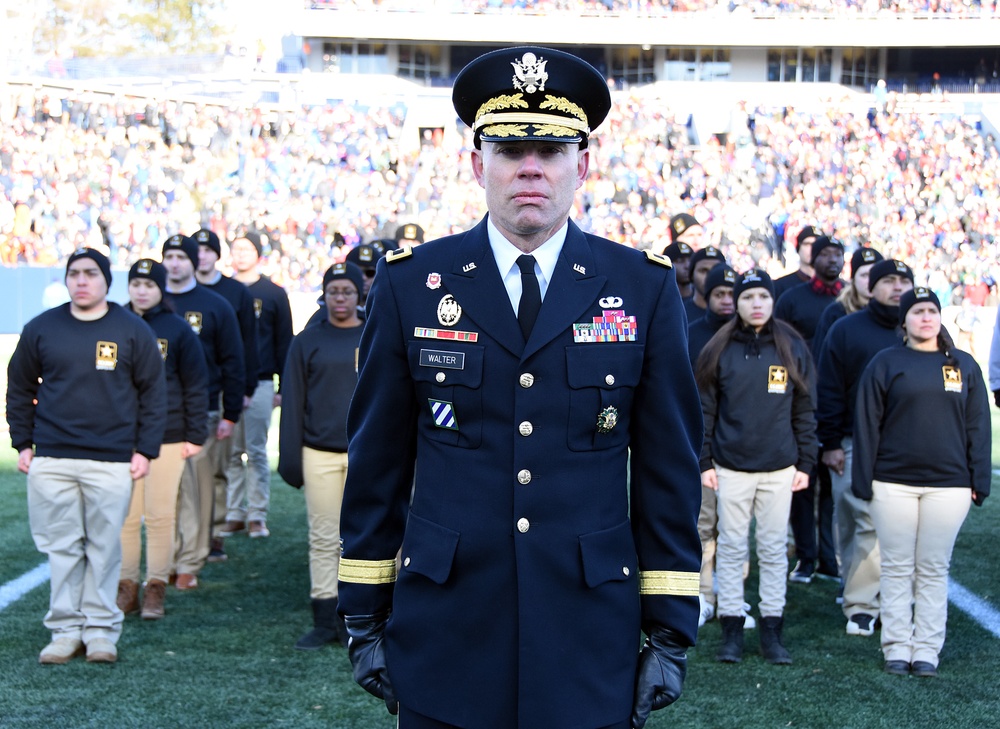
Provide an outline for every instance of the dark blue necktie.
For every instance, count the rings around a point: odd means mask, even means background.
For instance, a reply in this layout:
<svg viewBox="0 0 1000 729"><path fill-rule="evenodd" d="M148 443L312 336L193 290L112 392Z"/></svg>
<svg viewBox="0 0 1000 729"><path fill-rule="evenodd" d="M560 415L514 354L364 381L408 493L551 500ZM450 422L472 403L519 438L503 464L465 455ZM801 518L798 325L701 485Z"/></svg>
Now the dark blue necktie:
<svg viewBox="0 0 1000 729"><path fill-rule="evenodd" d="M518 308L518 321L524 337L527 342L541 306L541 297L539 285L534 269L535 259L530 255L522 255L517 258L516 262L521 273L522 292Z"/></svg>

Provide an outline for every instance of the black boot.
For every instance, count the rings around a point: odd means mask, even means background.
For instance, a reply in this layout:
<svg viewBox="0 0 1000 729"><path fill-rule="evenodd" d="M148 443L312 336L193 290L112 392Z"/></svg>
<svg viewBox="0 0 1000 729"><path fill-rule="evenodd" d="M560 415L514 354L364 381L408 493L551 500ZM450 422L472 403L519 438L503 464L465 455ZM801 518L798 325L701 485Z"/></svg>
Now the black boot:
<svg viewBox="0 0 1000 729"><path fill-rule="evenodd" d="M723 634L723 643L716 656L717 661L729 663L740 663L742 658L744 639L744 626L745 616L721 616L719 620Z"/></svg>
<svg viewBox="0 0 1000 729"><path fill-rule="evenodd" d="M314 618L314 628L299 639L294 647L301 650L317 650L340 639L340 632L338 628L339 617L337 613L338 601L336 597L327 599L312 599L311 601Z"/></svg>
<svg viewBox="0 0 1000 729"><path fill-rule="evenodd" d="M792 658L782 642L783 617L762 617L759 626L759 631L762 655L768 663L778 665L787 665L792 664Z"/></svg>

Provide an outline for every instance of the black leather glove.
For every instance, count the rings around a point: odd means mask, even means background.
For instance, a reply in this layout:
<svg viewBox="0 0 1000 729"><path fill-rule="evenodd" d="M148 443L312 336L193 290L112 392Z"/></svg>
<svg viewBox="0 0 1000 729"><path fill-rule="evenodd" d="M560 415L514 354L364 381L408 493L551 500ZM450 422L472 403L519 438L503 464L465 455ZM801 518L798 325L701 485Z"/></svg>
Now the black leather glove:
<svg viewBox="0 0 1000 729"><path fill-rule="evenodd" d="M384 632L388 618L388 613L374 615L345 617L345 624L349 636L348 651L355 681L369 693L383 700L389 713L395 716L398 712L398 704L387 672L384 647Z"/></svg>
<svg viewBox="0 0 1000 729"><path fill-rule="evenodd" d="M999 408L1000 408L1000 389L993 391L995 405Z"/></svg>
<svg viewBox="0 0 1000 729"><path fill-rule="evenodd" d="M679 640L679 635L668 629L659 629L652 632L647 639L640 653L636 681L631 724L632 729L643 729L651 711L662 709L677 700L681 693L686 671L686 648Z"/></svg>

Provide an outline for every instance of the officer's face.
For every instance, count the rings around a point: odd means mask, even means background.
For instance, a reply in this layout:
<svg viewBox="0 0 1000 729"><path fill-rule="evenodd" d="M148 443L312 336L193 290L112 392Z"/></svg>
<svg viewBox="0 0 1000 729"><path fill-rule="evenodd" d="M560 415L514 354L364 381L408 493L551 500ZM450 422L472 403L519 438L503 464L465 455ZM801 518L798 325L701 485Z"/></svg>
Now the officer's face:
<svg viewBox="0 0 1000 729"><path fill-rule="evenodd" d="M722 261L718 259L702 259L695 265L694 269L691 273L691 279L694 286L697 291L704 294L705 281L709 272L717 265L721 265Z"/></svg>
<svg viewBox="0 0 1000 729"><path fill-rule="evenodd" d="M129 282L128 288L130 301L134 310L141 314L151 309L162 301L162 293L159 288L153 280L146 278L135 278Z"/></svg>
<svg viewBox="0 0 1000 729"><path fill-rule="evenodd" d="M87 311L100 307L104 302L107 296L108 286L100 267L91 259L84 258L74 261L68 268L65 281L72 303L77 310Z"/></svg>
<svg viewBox="0 0 1000 729"><path fill-rule="evenodd" d="M531 241L541 244L566 222L577 189L584 183L589 165L589 151L579 149L577 144L540 141L482 142L482 150L472 150L472 166L475 177L484 190L491 220L512 242Z"/></svg>
<svg viewBox="0 0 1000 729"><path fill-rule="evenodd" d="M199 248L199 253L198 272L201 274L209 274L215 271L216 264L220 258L213 249L206 245L200 243Z"/></svg>
<svg viewBox="0 0 1000 729"><path fill-rule="evenodd" d="M169 250L164 253L162 262L167 272L168 281L172 284L182 285L187 283L194 276L194 265L190 258L183 252L179 250Z"/></svg>
<svg viewBox="0 0 1000 729"><path fill-rule="evenodd" d="M734 312L735 308L733 298L733 287L729 286L716 286L711 292L708 298L708 307L710 311L718 316L731 316Z"/></svg>
<svg viewBox="0 0 1000 729"><path fill-rule="evenodd" d="M908 277L892 274L880 278L876 283L872 291L872 297L881 304L889 306L898 306L903 293L913 288L913 284Z"/></svg>
<svg viewBox="0 0 1000 729"><path fill-rule="evenodd" d="M758 332L771 317L774 302L772 296L765 288L755 287L742 292L737 302L737 312L744 324L752 327Z"/></svg>

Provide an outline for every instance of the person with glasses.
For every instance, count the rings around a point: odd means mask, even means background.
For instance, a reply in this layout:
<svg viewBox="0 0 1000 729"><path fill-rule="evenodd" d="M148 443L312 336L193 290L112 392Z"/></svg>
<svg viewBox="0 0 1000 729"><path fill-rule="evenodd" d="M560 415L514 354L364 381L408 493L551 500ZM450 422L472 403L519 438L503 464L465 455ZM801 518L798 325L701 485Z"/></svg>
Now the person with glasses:
<svg viewBox="0 0 1000 729"><path fill-rule="evenodd" d="M345 262L331 266L323 277L323 295L327 319L305 329L293 339L283 371L283 393L279 432L279 475L290 485L304 490L309 528L310 595L315 627L299 639L294 647L304 650L316 650L338 640L346 644L347 636L337 612L338 602L337 578L340 553L340 512L348 464L347 411L357 380L357 356L363 323L358 315L357 303L364 288L363 272L356 264Z"/></svg>

